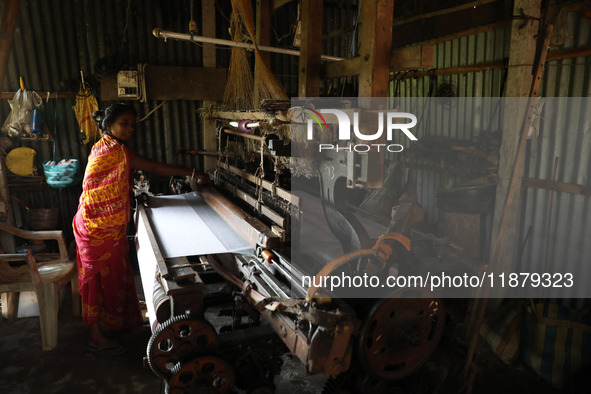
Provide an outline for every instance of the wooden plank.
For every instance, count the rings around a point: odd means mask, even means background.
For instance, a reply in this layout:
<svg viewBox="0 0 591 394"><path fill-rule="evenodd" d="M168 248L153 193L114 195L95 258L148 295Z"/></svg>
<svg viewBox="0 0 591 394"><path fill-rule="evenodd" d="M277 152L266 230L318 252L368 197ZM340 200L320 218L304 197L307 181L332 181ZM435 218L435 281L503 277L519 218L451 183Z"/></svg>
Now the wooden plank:
<svg viewBox="0 0 591 394"><path fill-rule="evenodd" d="M202 0L202 14L201 23L202 35L206 37L216 37L216 15L215 0ZM216 48L214 44L210 44L204 43L202 51L203 53L203 67L216 67Z"/></svg>
<svg viewBox="0 0 591 394"><path fill-rule="evenodd" d="M471 8L461 9L455 12L443 15L437 15L399 24L393 30L392 47L397 48L402 47L461 32L497 23L500 21L506 21L511 19L512 11L511 7L506 6L506 2L502 0L497 2L487 3L475 8ZM524 22L520 18L515 21Z"/></svg>
<svg viewBox="0 0 591 394"><path fill-rule="evenodd" d="M145 80L147 99L152 100L222 100L225 87L227 70L225 68L203 67L180 67L158 66L148 65L145 70ZM101 101L116 101L120 100L117 95L116 82L116 75L112 75L106 77L101 80Z"/></svg>
<svg viewBox="0 0 591 394"><path fill-rule="evenodd" d="M391 54L390 67L390 71L400 71L418 69L432 68L434 65L433 45L413 45L405 48L393 50Z"/></svg>
<svg viewBox="0 0 591 394"><path fill-rule="evenodd" d="M530 178L523 178L522 182L523 186L533 188L549 190L553 191L562 192L587 196L591 196L591 187L585 185L565 183L553 181Z"/></svg>
<svg viewBox="0 0 591 394"><path fill-rule="evenodd" d="M362 14L362 22L360 34L360 39L361 45L360 52L360 56L365 63L362 67L359 76L359 97L388 97L390 65L390 59L392 44L393 2L389 0L376 0L363 2Z"/></svg>
<svg viewBox="0 0 591 394"><path fill-rule="evenodd" d="M189 261L186 256L176 257L177 258L166 259L166 263L169 274L169 278L162 281L162 285L167 295L172 295L186 293L193 293L195 298L198 298L198 292L204 289L205 285L197 272L191 268Z"/></svg>
<svg viewBox="0 0 591 394"><path fill-rule="evenodd" d="M497 2L499 0L477 0L475 1L469 2L452 7L442 9L416 15L409 17L399 18L395 18L394 23L395 27L405 24L438 16L446 15L448 14L467 9L474 8L493 2Z"/></svg>
<svg viewBox="0 0 591 394"><path fill-rule="evenodd" d="M549 52L546 61L560 60L565 59L580 57L584 57L591 56L591 46L586 46L582 47L578 47Z"/></svg>
<svg viewBox="0 0 591 394"><path fill-rule="evenodd" d="M214 113L214 117L219 119L232 120L240 120L244 119L259 120L263 120L272 121L276 119L289 122L290 118L286 112L278 112L273 114L265 112L255 111L219 111Z"/></svg>
<svg viewBox="0 0 591 394"><path fill-rule="evenodd" d="M208 187L198 192L201 197L253 248L260 246L266 248L273 248L278 246L280 242L280 238L258 219L250 216L214 189L215 188Z"/></svg>
<svg viewBox="0 0 591 394"><path fill-rule="evenodd" d="M444 34L421 42L424 44L436 44L457 39L460 38L493 31L507 27L511 25L511 19L506 19L504 20L498 21L491 23L480 25L476 27L470 28L447 34Z"/></svg>
<svg viewBox="0 0 591 394"><path fill-rule="evenodd" d="M225 87L227 70L225 68L205 67L201 68L197 67L180 67L148 66L146 69L146 86L148 99L157 100L222 100Z"/></svg>
<svg viewBox="0 0 591 394"><path fill-rule="evenodd" d="M412 78L417 78L430 75L441 76L462 74L493 69L506 68L507 66L508 59L501 60L486 62L463 66L427 70L410 72L395 75L392 79L397 80ZM546 62L573 58L591 56L591 46L571 48L549 52L546 59ZM394 50L393 53L397 51L398 50Z"/></svg>
<svg viewBox="0 0 591 394"><path fill-rule="evenodd" d="M362 66L363 66L364 62L361 57L354 57L339 61L326 63L321 66L320 77L323 79L329 79L345 77L351 76L358 75Z"/></svg>
<svg viewBox="0 0 591 394"><path fill-rule="evenodd" d="M57 95L57 99L67 99L76 98L77 92L59 92ZM56 92L36 92L44 100L48 98L52 100L56 98ZM16 92L0 92L0 99L12 99Z"/></svg>
<svg viewBox="0 0 591 394"><path fill-rule="evenodd" d="M216 11L215 0L202 0L202 23L203 35L209 37L216 37ZM203 149L208 152L217 152L216 126L215 121L202 118L201 123L203 134ZM204 44L203 49L203 67L217 67L216 50L215 45ZM216 161L214 157L205 157L203 160L204 167L203 171L207 173L215 171ZM203 105L205 108L214 106L218 103L213 100L204 100Z"/></svg>
<svg viewBox="0 0 591 394"><path fill-rule="evenodd" d="M463 66L417 71L413 71L394 75L391 79L394 80L399 80L411 78L418 78L431 75L436 76L455 75L500 68L506 67L507 60L500 60L496 61L486 62L476 64Z"/></svg>
<svg viewBox="0 0 591 394"><path fill-rule="evenodd" d="M290 194L292 193L279 187L274 187L272 183L268 181L263 179L262 182L255 175L251 173L233 166L225 164L218 160L218 166L223 169L227 171L231 172L251 182L256 184L260 182L263 188L269 191L275 190L275 193L281 198L289 202L295 206L300 206L300 200L299 196Z"/></svg>
<svg viewBox="0 0 591 394"><path fill-rule="evenodd" d="M301 5L301 19L302 23L301 42L300 46L301 52L299 66L299 74L298 97L320 97L320 61L321 49L323 2L320 0L302 0Z"/></svg>
<svg viewBox="0 0 591 394"><path fill-rule="evenodd" d="M272 0L272 9L275 10L280 7L288 3L295 0Z"/></svg>
<svg viewBox="0 0 591 394"><path fill-rule="evenodd" d="M253 197L244 191L227 182L223 180L218 180L224 189L232 193L236 197L240 199L248 204L256 210L258 205L259 205L257 199ZM264 205L261 205L259 213L271 220L282 228L286 228L286 220L279 214L275 212L271 209Z"/></svg>

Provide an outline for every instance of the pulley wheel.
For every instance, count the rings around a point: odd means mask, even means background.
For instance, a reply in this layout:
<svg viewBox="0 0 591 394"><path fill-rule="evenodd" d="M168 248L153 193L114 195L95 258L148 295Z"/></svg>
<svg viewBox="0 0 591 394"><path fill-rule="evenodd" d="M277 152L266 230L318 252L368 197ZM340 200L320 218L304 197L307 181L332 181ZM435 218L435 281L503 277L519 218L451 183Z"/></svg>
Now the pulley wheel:
<svg viewBox="0 0 591 394"><path fill-rule="evenodd" d="M148 362L153 372L162 379L168 379L172 374L173 368L179 363L202 354L213 351L217 348L218 340L216 332L211 324L203 320L198 320L187 315L182 315L173 317L162 324L153 334L148 343L147 350Z"/></svg>
<svg viewBox="0 0 591 394"><path fill-rule="evenodd" d="M363 368L371 374L382 379L391 380L402 378L417 370L429 357L436 348L442 335L445 321L445 314L442 303L439 299L431 298L404 298L415 297L420 290L408 289L398 291L393 297L377 300L363 325L358 345L359 360Z"/></svg>
<svg viewBox="0 0 591 394"><path fill-rule="evenodd" d="M202 356L176 366L173 371L173 375L168 381L166 388L166 394L173 394L196 393L203 394L210 394L229 393L232 389L234 385L234 374L231 365L221 358L214 356Z"/></svg>

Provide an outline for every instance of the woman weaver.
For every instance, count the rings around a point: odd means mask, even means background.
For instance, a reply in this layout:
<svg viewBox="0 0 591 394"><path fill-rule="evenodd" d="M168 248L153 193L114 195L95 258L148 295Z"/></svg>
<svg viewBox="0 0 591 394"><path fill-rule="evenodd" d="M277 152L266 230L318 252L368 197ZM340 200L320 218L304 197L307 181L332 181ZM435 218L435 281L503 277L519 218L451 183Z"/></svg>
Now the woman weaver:
<svg viewBox="0 0 591 394"><path fill-rule="evenodd" d="M77 261L79 276L79 288L82 299L82 314L84 324L90 325L89 351L112 356L121 354L127 349L105 336L104 327L115 331L138 328L143 322L128 254L128 244L126 234L127 224L130 218L131 170L136 169L167 176L190 176L194 171L153 161L140 156L124 144L134 136L136 115L135 108L125 104L113 104L104 111L97 111L94 116L103 131L103 136L93 147L89 156L83 182L83 191L80 197L78 211L72 223L77 246ZM201 184L209 180L206 175L199 173L198 178Z"/></svg>

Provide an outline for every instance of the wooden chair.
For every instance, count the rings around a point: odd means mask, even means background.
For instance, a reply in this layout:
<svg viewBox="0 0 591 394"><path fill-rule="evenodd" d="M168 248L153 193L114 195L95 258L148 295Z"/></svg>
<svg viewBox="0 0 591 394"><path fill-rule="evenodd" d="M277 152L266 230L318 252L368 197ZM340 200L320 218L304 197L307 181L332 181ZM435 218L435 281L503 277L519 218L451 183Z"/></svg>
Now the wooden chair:
<svg viewBox="0 0 591 394"><path fill-rule="evenodd" d="M8 303L1 308L7 308L8 320L13 321L17 318L18 310L19 293L25 291L35 291L38 301L42 343L42 347L44 351L53 349L57 344L59 299L59 290L70 282L72 294L72 307L74 316L79 316L81 303L78 291L78 278L76 266L76 262L69 259L62 231L24 231L0 221L0 231L28 240L56 240L59 247L59 253L41 253L35 254L28 250L23 254L0 254L0 293L8 293Z"/></svg>

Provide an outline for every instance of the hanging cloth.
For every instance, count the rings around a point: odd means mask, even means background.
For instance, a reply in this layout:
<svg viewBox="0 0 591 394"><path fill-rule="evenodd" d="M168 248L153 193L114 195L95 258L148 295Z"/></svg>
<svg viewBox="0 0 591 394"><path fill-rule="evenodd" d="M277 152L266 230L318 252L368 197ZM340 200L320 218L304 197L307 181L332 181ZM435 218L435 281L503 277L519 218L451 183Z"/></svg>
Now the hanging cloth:
<svg viewBox="0 0 591 394"><path fill-rule="evenodd" d="M75 113L76 118L80 127L80 139L84 144L88 144L89 142L98 140L101 136L100 130L92 117L93 113L98 110L98 103L95 97L92 93L91 87L86 83L82 83L76 97L76 102L73 108Z"/></svg>

